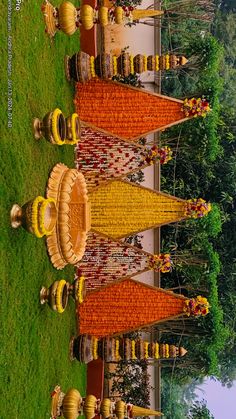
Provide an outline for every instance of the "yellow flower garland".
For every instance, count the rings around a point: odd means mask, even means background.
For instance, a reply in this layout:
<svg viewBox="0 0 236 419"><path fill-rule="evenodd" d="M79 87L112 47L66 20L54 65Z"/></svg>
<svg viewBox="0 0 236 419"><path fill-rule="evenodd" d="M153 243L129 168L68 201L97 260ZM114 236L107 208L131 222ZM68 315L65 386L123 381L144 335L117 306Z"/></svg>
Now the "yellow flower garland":
<svg viewBox="0 0 236 419"><path fill-rule="evenodd" d="M98 338L94 337L93 336L92 343L92 349L93 359L96 360L98 359L98 351L97 353L98 347Z"/></svg>
<svg viewBox="0 0 236 419"><path fill-rule="evenodd" d="M45 214L47 207L49 203L53 203L56 204L55 200L51 198L47 198L42 201L41 206L39 210L38 218L38 222L39 224L38 229L42 235L46 235L47 236L51 235L54 229L54 226L52 230L48 230L45 228L44 221Z"/></svg>
<svg viewBox="0 0 236 419"><path fill-rule="evenodd" d="M90 69L91 75L92 77L96 77L95 66L95 58L94 56L90 56Z"/></svg>
<svg viewBox="0 0 236 419"><path fill-rule="evenodd" d="M134 56L132 55L129 56L130 64L130 73L133 74L134 74Z"/></svg>
<svg viewBox="0 0 236 419"><path fill-rule="evenodd" d="M82 303L84 299L83 296L83 292L85 279L82 275L79 279L79 282L77 290L76 299L80 304Z"/></svg>
<svg viewBox="0 0 236 419"><path fill-rule="evenodd" d="M133 360L137 359L135 351L135 342L133 339L131 342L131 359Z"/></svg>
<svg viewBox="0 0 236 419"><path fill-rule="evenodd" d="M77 137L76 128L76 121L78 117L78 115L77 113L73 113L71 116L71 124L72 140L68 140L68 139L65 140L65 144L73 145L77 144L80 139L81 138Z"/></svg>
<svg viewBox="0 0 236 419"><path fill-rule="evenodd" d="M169 344L166 344L165 347L165 358L169 358L170 357L169 350Z"/></svg>
<svg viewBox="0 0 236 419"><path fill-rule="evenodd" d="M157 343L155 343L155 351L154 355L155 359L159 359L160 358L159 349L159 344Z"/></svg>
<svg viewBox="0 0 236 419"><path fill-rule="evenodd" d="M155 71L159 71L159 55L155 55Z"/></svg>
<svg viewBox="0 0 236 419"><path fill-rule="evenodd" d="M118 339L116 339L115 342L115 357L116 361L119 361L121 358L119 352L119 347L120 343Z"/></svg>
<svg viewBox="0 0 236 419"><path fill-rule="evenodd" d="M38 219L38 208L39 204L43 203L45 199L41 196L39 196L35 198L32 205L31 214L31 219L33 234L38 238L42 238L44 234L39 230Z"/></svg>
<svg viewBox="0 0 236 419"><path fill-rule="evenodd" d="M62 294L65 284L66 286L66 281L64 280L60 280L56 290L56 297L55 295L56 306L57 312L61 314L62 313L64 312L65 308L63 308L62 303Z"/></svg>
<svg viewBox="0 0 236 419"><path fill-rule="evenodd" d="M147 71L147 56L145 55L143 55L143 59L144 69L143 70L144 72Z"/></svg>
<svg viewBox="0 0 236 419"><path fill-rule="evenodd" d="M168 70L170 69L170 58L169 54L166 54L165 57L165 69Z"/></svg>
<svg viewBox="0 0 236 419"><path fill-rule="evenodd" d="M58 145L62 145L66 143L65 142L63 139L62 141L58 132L58 128L57 124L58 118L61 114L62 116L62 111L60 109L56 108L53 112L52 117L52 133L54 142Z"/></svg>
<svg viewBox="0 0 236 419"><path fill-rule="evenodd" d="M117 56L114 56L112 57L113 63L113 74L114 76L118 74L117 58Z"/></svg>
<svg viewBox="0 0 236 419"><path fill-rule="evenodd" d="M149 346L149 342L145 341L144 344L144 357L146 360L149 356L148 351Z"/></svg>

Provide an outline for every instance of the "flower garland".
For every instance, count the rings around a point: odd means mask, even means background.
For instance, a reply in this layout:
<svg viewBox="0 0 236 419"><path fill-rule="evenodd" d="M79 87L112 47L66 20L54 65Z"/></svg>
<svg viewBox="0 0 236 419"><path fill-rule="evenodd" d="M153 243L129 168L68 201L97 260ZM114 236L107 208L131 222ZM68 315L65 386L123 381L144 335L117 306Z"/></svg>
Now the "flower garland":
<svg viewBox="0 0 236 419"><path fill-rule="evenodd" d="M143 70L144 72L147 71L147 55L143 55L143 67L144 65Z"/></svg>
<svg viewBox="0 0 236 419"><path fill-rule="evenodd" d="M60 280L58 285L56 289L56 294L55 298L56 308L57 312L61 314L62 313L63 313L65 309L62 304L62 297L64 288L66 285L66 281L64 280Z"/></svg>
<svg viewBox="0 0 236 419"><path fill-rule="evenodd" d="M113 74L114 76L118 74L118 69L117 60L117 56L113 56L112 58L113 62Z"/></svg>
<svg viewBox="0 0 236 419"><path fill-rule="evenodd" d="M41 205L39 209L38 223L39 223L38 229L42 235L46 235L47 236L51 235L55 227L55 225L51 230L47 230L45 226L45 215L48 205L48 204L52 203L55 205L57 204L53 198L48 198L41 201Z"/></svg>
<svg viewBox="0 0 236 419"><path fill-rule="evenodd" d="M130 73L133 74L134 74L134 56L132 55L129 56L130 64Z"/></svg>
<svg viewBox="0 0 236 419"><path fill-rule="evenodd" d="M52 124L52 132L53 140L57 145L61 145L65 144L65 141L61 139L60 135L58 131L58 118L61 116L59 115L63 115L61 110L57 108L53 111L52 116L51 122Z"/></svg>
<svg viewBox="0 0 236 419"><path fill-rule="evenodd" d="M39 204L42 204L44 201L46 199L41 196L39 196L35 198L32 204L31 215L31 225L33 233L37 238L42 238L44 234L40 231L38 223L39 211Z"/></svg>
<svg viewBox="0 0 236 419"><path fill-rule="evenodd" d="M201 198L195 199L194 198L186 201L185 216L187 217L196 218L200 218L208 214L211 210L211 204L206 202L206 201Z"/></svg>
<svg viewBox="0 0 236 419"><path fill-rule="evenodd" d="M90 56L90 67L91 77L96 77L95 66L95 58L94 56Z"/></svg>
<svg viewBox="0 0 236 419"><path fill-rule="evenodd" d="M144 359L148 359L149 357L148 348L149 350L149 342L145 341L144 342Z"/></svg>
<svg viewBox="0 0 236 419"><path fill-rule="evenodd" d="M131 359L133 360L137 359L135 351L135 340L132 340L131 343Z"/></svg>
<svg viewBox="0 0 236 419"><path fill-rule="evenodd" d="M119 348L120 344L119 339L116 339L115 342L115 357L116 361L122 360L121 359L119 352Z"/></svg>
<svg viewBox="0 0 236 419"><path fill-rule="evenodd" d="M159 272L164 273L170 272L172 268L172 264L171 255L169 254L160 254L158 255L153 255L149 257L149 268Z"/></svg>
<svg viewBox="0 0 236 419"><path fill-rule="evenodd" d="M168 70L170 69L170 58L169 54L166 54L165 57L165 69Z"/></svg>
<svg viewBox="0 0 236 419"><path fill-rule="evenodd" d="M155 55L155 71L159 71L160 67L159 66L159 55Z"/></svg>
<svg viewBox="0 0 236 419"><path fill-rule="evenodd" d="M169 348L169 344L165 344L165 358L169 358L170 357Z"/></svg>
<svg viewBox="0 0 236 419"><path fill-rule="evenodd" d="M68 139L65 140L65 144L74 145L78 143L80 139L81 138L77 137L76 126L76 122L79 118L77 113L73 113L71 116L71 126L72 140L68 140Z"/></svg>
<svg viewBox="0 0 236 419"><path fill-rule="evenodd" d="M209 102L204 98L197 98L199 99L194 98L188 99L186 98L183 103L182 109L181 109L184 113L186 117L195 117L199 116L206 117L207 113L211 110L209 104Z"/></svg>
<svg viewBox="0 0 236 419"><path fill-rule="evenodd" d="M155 359L159 359L160 358L159 349L159 343L156 342L155 345L154 357Z"/></svg>
<svg viewBox="0 0 236 419"><path fill-rule="evenodd" d="M75 298L79 303L80 305L84 300L84 295L83 297L84 290L85 278L82 276L80 276L78 281L78 285L76 294Z"/></svg>
<svg viewBox="0 0 236 419"><path fill-rule="evenodd" d="M96 360L98 359L98 338L94 337L93 336L92 343L92 349L93 359Z"/></svg>
<svg viewBox="0 0 236 419"><path fill-rule="evenodd" d="M204 316L208 314L209 312L209 308L210 306L208 301L205 297L199 296L196 297L198 298L193 298L186 300L183 309L184 313L189 317L190 316L197 316L201 315Z"/></svg>

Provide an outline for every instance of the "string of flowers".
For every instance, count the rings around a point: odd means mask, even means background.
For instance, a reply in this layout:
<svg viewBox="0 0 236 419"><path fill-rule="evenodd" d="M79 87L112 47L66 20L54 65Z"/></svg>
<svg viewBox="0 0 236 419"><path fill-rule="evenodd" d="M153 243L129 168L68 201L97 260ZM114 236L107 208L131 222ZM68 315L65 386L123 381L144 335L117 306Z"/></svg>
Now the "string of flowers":
<svg viewBox="0 0 236 419"><path fill-rule="evenodd" d="M170 58L169 54L166 54L165 57L165 69L168 70L170 69Z"/></svg>
<svg viewBox="0 0 236 419"><path fill-rule="evenodd" d="M211 109L210 110L209 102L204 98L194 98L188 99L186 98L183 103L182 110L184 113L186 117L194 117L201 116L205 118L207 114Z"/></svg>
<svg viewBox="0 0 236 419"><path fill-rule="evenodd" d="M159 71L159 55L155 55L155 71Z"/></svg>
<svg viewBox="0 0 236 419"><path fill-rule="evenodd" d="M148 354L149 346L149 342L145 341L144 344L144 359L148 359L149 357L149 352Z"/></svg>
<svg viewBox="0 0 236 419"><path fill-rule="evenodd" d="M144 66L143 70L144 72L147 71L147 55L143 55L143 66Z"/></svg>
<svg viewBox="0 0 236 419"><path fill-rule="evenodd" d="M78 120L78 115L77 113L73 113L71 116L71 128L72 140L67 139L65 140L65 144L73 145L77 144L80 139L78 135L77 137L76 125Z"/></svg>
<svg viewBox="0 0 236 419"><path fill-rule="evenodd" d="M37 238L42 238L44 234L40 231L38 222L39 212L39 205L43 203L45 199L41 196L39 196L35 198L32 204L31 215L31 225L33 233Z"/></svg>
<svg viewBox="0 0 236 419"><path fill-rule="evenodd" d="M53 112L52 117L51 124L52 122L52 131L53 141L58 145L63 145L65 144L65 140L62 140L59 133L58 126L58 118L62 115L62 111L60 109L56 108Z"/></svg>
<svg viewBox="0 0 236 419"><path fill-rule="evenodd" d="M39 225L38 226L38 230L42 236L44 235L48 236L51 235L54 229L54 226L52 230L48 230L45 226L45 215L49 204L51 203L56 204L55 200L51 198L44 199L43 197L43 201L40 201L39 204L39 212L38 221Z"/></svg>
<svg viewBox="0 0 236 419"><path fill-rule="evenodd" d="M92 349L93 359L96 360L98 359L98 339L95 337L93 337L92 340Z"/></svg>
<svg viewBox="0 0 236 419"><path fill-rule="evenodd" d="M117 56L113 56L112 58L113 62L113 74L114 76L118 74L118 69L117 60Z"/></svg>
<svg viewBox="0 0 236 419"><path fill-rule="evenodd" d="M186 300L184 306L183 310L185 314L189 317L190 316L200 316L200 315L204 316L208 314L209 312L209 308L210 306L208 301L205 297L199 296L195 297L197 298L192 298L188 300Z"/></svg>
<svg viewBox="0 0 236 419"><path fill-rule="evenodd" d="M154 355L155 359L159 359L160 358L159 349L159 345L156 341L155 346L155 350Z"/></svg>
<svg viewBox="0 0 236 419"><path fill-rule="evenodd" d="M165 358L169 358L170 357L169 350L169 344L165 344Z"/></svg>
<svg viewBox="0 0 236 419"><path fill-rule="evenodd" d="M132 74L136 73L134 71L134 56L132 55L129 56L130 64L130 73Z"/></svg>
<svg viewBox="0 0 236 419"><path fill-rule="evenodd" d="M84 288L85 280L84 276L80 276L79 279L76 293L75 298L80 304L83 302L84 298Z"/></svg>
<svg viewBox="0 0 236 419"><path fill-rule="evenodd" d="M90 56L90 69L91 75L92 77L96 77L95 66L95 58L94 56Z"/></svg>
<svg viewBox="0 0 236 419"><path fill-rule="evenodd" d="M120 345L119 339L116 339L115 342L115 357L116 361L119 361L121 358L119 353L119 349Z"/></svg>
<svg viewBox="0 0 236 419"><path fill-rule="evenodd" d="M131 359L133 360L137 359L135 351L135 340L132 340L131 343Z"/></svg>
<svg viewBox="0 0 236 419"><path fill-rule="evenodd" d="M66 307L63 307L62 299L64 288L66 285L66 281L64 280L60 280L56 290L56 293L55 300L57 312L61 314L62 313L64 312L65 308Z"/></svg>
<svg viewBox="0 0 236 419"><path fill-rule="evenodd" d="M187 217L196 218L200 218L208 214L211 210L211 204L206 202L206 201L201 198L195 199L194 198L186 201L185 216Z"/></svg>

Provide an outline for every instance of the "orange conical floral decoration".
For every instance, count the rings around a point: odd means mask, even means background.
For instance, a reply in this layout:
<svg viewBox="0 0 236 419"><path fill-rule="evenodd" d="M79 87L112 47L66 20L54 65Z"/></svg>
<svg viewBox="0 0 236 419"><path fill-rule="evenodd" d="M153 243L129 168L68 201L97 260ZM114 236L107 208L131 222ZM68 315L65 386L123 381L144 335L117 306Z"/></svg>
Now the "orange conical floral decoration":
<svg viewBox="0 0 236 419"><path fill-rule="evenodd" d="M197 308L194 302L185 297L163 289L150 286L129 278L120 281L91 292L87 296L83 302L78 308L79 328L80 334L89 334L93 336L102 337L123 333L138 329L142 327L147 327L157 323L186 315L194 315L207 314L205 309L208 304L205 299L197 303Z"/></svg>
<svg viewBox="0 0 236 419"><path fill-rule="evenodd" d="M75 101L76 111L79 115L81 120L127 140L134 141L141 137L153 132L165 129L171 126L185 121L195 116L205 116L210 109L207 101L199 99L191 99L191 101L184 101L154 93L146 90L107 80L103 80L94 78L85 83L78 83Z"/></svg>

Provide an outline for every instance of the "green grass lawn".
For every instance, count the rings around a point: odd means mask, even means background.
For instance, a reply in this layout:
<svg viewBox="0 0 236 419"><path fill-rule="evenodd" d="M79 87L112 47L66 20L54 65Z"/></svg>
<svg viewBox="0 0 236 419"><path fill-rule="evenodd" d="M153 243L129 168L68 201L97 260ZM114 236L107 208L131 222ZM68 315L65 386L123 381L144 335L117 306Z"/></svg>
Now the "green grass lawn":
<svg viewBox="0 0 236 419"><path fill-rule="evenodd" d="M7 107L8 94L7 89L7 2L1 1L0 15L1 59L1 114L0 163L1 167L0 174L0 221L1 229L0 238L1 260L0 272L1 276L1 382L3 394L0 406L0 419L36 419L49 418L50 410L50 392L56 384L61 384L64 390L75 385L84 395L86 370L84 366L78 363L71 363L68 356L69 338L76 331L75 308L73 300L64 314L60 315L50 311L49 306L41 306L39 302L39 292L42 285L49 285L56 279L63 278L73 280L73 267L66 268L63 272L55 270L50 263L46 250L45 241L38 239L21 229L15 231L10 227L9 214L11 207L15 202L22 204L38 195L44 195L47 179L51 169L58 161L63 162L72 167L74 159L73 148L69 146L61 147L51 145L44 140L36 142L32 134L32 119L36 116L42 117L50 110L58 106L67 115L73 111L73 87L68 84L64 75L64 55L73 53L79 49L79 33L69 38L62 34L58 34L52 43L44 32L44 24L40 9L41 1L24 0L18 12L14 10L16 2L12 3L12 26L10 34L12 38L12 73L9 78L12 82L13 92L12 128L8 128ZM54 5L59 4L59 0L55 0Z"/></svg>

